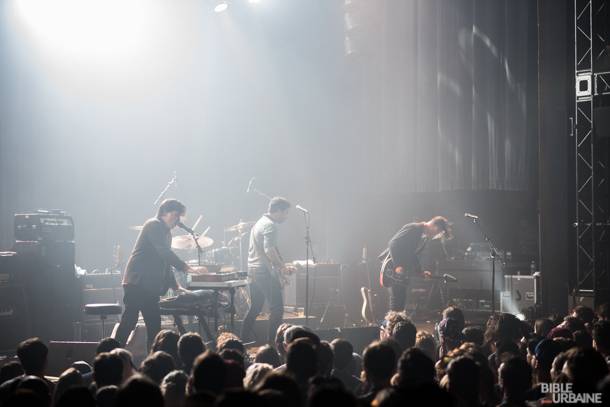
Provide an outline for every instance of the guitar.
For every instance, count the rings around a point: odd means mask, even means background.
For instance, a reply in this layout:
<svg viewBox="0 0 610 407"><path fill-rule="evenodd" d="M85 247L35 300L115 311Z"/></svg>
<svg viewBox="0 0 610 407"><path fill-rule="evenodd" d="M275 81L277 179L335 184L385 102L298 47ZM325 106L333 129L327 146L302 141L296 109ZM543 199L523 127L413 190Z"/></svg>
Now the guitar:
<svg viewBox="0 0 610 407"><path fill-rule="evenodd" d="M374 299L375 295L372 290L372 280L368 265L367 251L365 246L362 251L362 262L361 262L364 266L368 280L368 287L362 287L360 288L363 304L361 310L361 315L364 321L370 326L375 324L376 322L374 307Z"/></svg>
<svg viewBox="0 0 610 407"><path fill-rule="evenodd" d="M388 288L392 286L401 285L405 286L409 284L409 279L418 278L414 276L409 277L408 272L401 267L399 268L394 266L393 262L389 253L383 259L380 271L380 285L385 288ZM432 276L431 271L424 271L421 276L421 278L428 279L447 279L447 275L439 276Z"/></svg>
<svg viewBox="0 0 610 407"><path fill-rule="evenodd" d="M281 268L276 270L277 275L280 281L280 284L282 288L290 284L290 276L292 276L297 270L297 269L293 264L287 263Z"/></svg>

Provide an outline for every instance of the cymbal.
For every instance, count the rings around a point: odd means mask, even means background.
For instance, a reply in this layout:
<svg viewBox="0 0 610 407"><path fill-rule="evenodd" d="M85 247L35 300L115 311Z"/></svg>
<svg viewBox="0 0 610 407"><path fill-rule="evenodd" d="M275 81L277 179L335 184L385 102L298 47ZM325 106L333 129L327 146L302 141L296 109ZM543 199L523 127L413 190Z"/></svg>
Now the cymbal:
<svg viewBox="0 0 610 407"><path fill-rule="evenodd" d="M178 236L173 236L172 241L171 247L174 249L183 250L192 250L197 248L197 247L192 236L188 235L182 235ZM208 248L214 244L214 240L206 236L199 236L197 240L202 249Z"/></svg>
<svg viewBox="0 0 610 407"><path fill-rule="evenodd" d="M129 226L128 229L134 231L141 231L143 229L143 225L132 225L134 226Z"/></svg>
<svg viewBox="0 0 610 407"><path fill-rule="evenodd" d="M240 222L237 224L233 225L226 228L225 229L226 232L241 232L247 229L252 227L255 223L256 222Z"/></svg>

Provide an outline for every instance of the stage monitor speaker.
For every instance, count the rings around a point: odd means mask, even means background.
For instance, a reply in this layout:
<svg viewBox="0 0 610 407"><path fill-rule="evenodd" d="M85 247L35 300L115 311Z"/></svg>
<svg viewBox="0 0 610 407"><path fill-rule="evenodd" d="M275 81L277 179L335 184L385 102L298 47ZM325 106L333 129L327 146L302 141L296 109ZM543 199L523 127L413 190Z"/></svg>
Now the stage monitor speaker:
<svg viewBox="0 0 610 407"><path fill-rule="evenodd" d="M24 288L20 285L8 285L0 287L0 352L8 351L13 352L19 343L31 336L30 318Z"/></svg>
<svg viewBox="0 0 610 407"><path fill-rule="evenodd" d="M51 341L49 345L47 374L53 376L58 376L65 370L71 366L71 364L77 361L84 361L92 365L96 355L96 349L98 345L98 342L86 342L64 341Z"/></svg>

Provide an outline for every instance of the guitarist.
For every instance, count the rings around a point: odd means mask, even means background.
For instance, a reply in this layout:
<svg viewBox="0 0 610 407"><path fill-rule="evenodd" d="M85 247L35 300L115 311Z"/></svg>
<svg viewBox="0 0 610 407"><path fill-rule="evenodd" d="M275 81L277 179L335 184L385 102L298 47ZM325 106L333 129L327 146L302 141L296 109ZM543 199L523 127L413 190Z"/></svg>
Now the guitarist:
<svg viewBox="0 0 610 407"><path fill-rule="evenodd" d="M251 281L250 290L251 304L242 326L241 339L245 341L249 339L256 318L260 313L265 302L269 303L270 312L267 342L273 345L277 329L281 323L283 318L282 278L288 271L279 253L277 245L278 239L278 225L286 221L291 205L285 198L275 197L270 200L268 207L268 213L264 214L256 223L251 230L248 257L248 270Z"/></svg>
<svg viewBox="0 0 610 407"><path fill-rule="evenodd" d="M418 256L425 246L427 241L438 238L451 239L451 225L445 217L436 216L426 222L410 223L403 226L390 240L387 248L379 257L383 262L380 279L381 285L390 289L390 310L395 311L403 311L406 303L406 286L408 282L408 277L418 275L429 278L430 272L422 272Z"/></svg>

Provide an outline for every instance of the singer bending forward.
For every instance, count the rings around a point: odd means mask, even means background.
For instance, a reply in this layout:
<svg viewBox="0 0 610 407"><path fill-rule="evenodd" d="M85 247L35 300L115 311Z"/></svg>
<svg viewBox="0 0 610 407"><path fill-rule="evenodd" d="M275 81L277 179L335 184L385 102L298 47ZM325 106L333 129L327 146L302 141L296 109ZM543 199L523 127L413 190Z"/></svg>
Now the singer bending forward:
<svg viewBox="0 0 610 407"><path fill-rule="evenodd" d="M124 347L131 331L135 328L141 310L147 332L147 340L149 348L156 335L160 330L161 320L159 305L159 298L170 288L184 292L188 291L177 283L171 267L187 272L192 271L189 266L178 257L171 249L171 229L181 224L180 220L185 214L186 208L180 201L173 199L166 199L158 209L157 216L146 221L137 239L128 261L123 279L124 299L124 311L115 337Z"/></svg>
<svg viewBox="0 0 610 407"><path fill-rule="evenodd" d="M286 221L291 205L285 198L275 197L270 200L267 213L262 216L252 228L250 236L248 259L248 272L252 281L250 285L251 306L243 322L241 336L243 340L249 340L256 318L260 313L266 299L269 304L270 314L267 342L273 345L277 329L283 320L283 305L281 276L287 269L279 253L277 246L278 225Z"/></svg>

